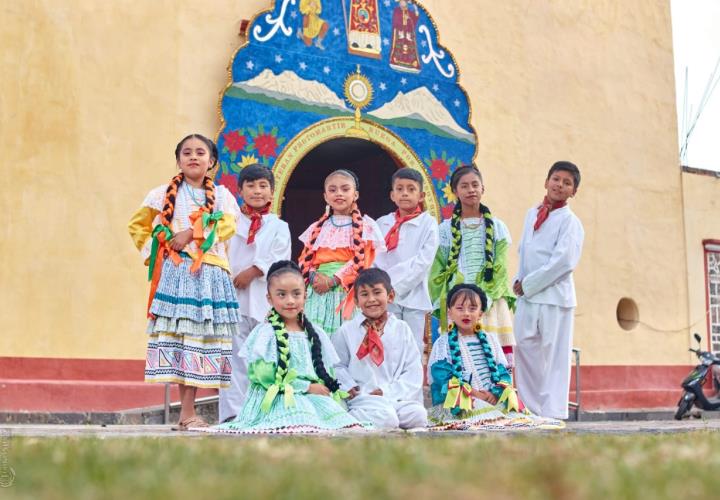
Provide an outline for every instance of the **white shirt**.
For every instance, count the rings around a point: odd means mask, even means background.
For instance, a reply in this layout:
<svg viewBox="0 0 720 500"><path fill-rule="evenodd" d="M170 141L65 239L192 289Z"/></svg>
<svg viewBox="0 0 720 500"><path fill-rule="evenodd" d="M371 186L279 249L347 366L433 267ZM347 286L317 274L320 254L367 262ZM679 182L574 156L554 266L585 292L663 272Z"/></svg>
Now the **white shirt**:
<svg viewBox="0 0 720 500"><path fill-rule="evenodd" d="M422 404L423 400L422 386L423 382L423 373L420 355L413 334L406 323L390 313L381 338L384 350L384 362L378 367L367 354L361 361L356 354L366 334L366 330L362 323L366 318L361 314L356 315L353 319L342 324L333 336L332 341L340 360L335 366L335 373L343 391L359 385L361 394L367 394L378 388L382 390L383 396L392 401L415 401Z"/></svg>
<svg viewBox="0 0 720 500"><path fill-rule="evenodd" d="M291 238L288 224L280 219L274 214L263 215L262 224L252 244L248 245L247 241L251 219L241 214L237 220L237 226L236 235L229 240L229 247L228 254L233 278L240 272L254 265L263 272L263 276L253 279L248 287L242 290L236 289L240 312L244 316L250 317L259 322L263 321L270 307L267 297L267 286L266 275L269 268L273 263L279 260L289 260L291 255Z"/></svg>
<svg viewBox="0 0 720 500"><path fill-rule="evenodd" d="M386 271L390 276L392 284L396 294L395 303L403 307L426 311L432 311L432 304L429 293L428 286L429 273L438 247L438 224L430 214L423 212L418 216L402 224L400 228L398 246L393 250L377 254L375 261L375 266ZM394 212L377 219L377 223L384 237L395 224L395 217Z"/></svg>
<svg viewBox="0 0 720 500"><path fill-rule="evenodd" d="M567 206L550 211L550 215L536 232L534 227L539 207L534 207L529 210L525 219L522 238L519 247L520 264L518 274L515 279L521 281L524 293L523 299L532 303L556 305L562 307L575 307L577 303L574 282L572 272L577 265L581 256L584 237L584 229L579 219Z"/></svg>

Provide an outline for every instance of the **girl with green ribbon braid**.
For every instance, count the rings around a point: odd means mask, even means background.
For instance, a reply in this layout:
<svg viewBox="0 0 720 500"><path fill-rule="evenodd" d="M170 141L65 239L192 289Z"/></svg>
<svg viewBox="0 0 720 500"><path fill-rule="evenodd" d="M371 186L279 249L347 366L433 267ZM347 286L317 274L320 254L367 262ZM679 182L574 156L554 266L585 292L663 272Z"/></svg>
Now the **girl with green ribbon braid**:
<svg viewBox="0 0 720 500"><path fill-rule="evenodd" d="M438 338L433 346L428 365L428 376L433 406L429 413L430 420L437 426L446 429L461 429L486 425L539 426L560 426L558 422L540 418L529 414L515 392L502 349L495 335L483 331L479 321L487 304L485 293L474 284L459 284L452 288L447 296L448 309L447 313L452 323L447 334Z"/></svg>
<svg viewBox="0 0 720 500"><path fill-rule="evenodd" d="M182 403L179 428L184 430L208 425L194 412L196 388L222 388L230 385L230 361L232 338L237 331L239 317L237 300L229 271L230 267L223 242L234 235L239 208L233 195L224 187L215 185L208 173L217 161L217 148L212 141L198 134L193 134L182 139L175 149L175 159L179 172L169 183L152 190L131 220L129 226L130 234L149 266L150 294L148 302L149 336L145 377L146 382L178 383Z"/></svg>
<svg viewBox="0 0 720 500"><path fill-rule="evenodd" d="M508 228L502 221L493 215L488 207L481 203L484 187L482 175L473 164L456 168L450 179L450 186L457 201L451 218L442 222L439 227L440 245L430 272L429 289L435 308L435 313L440 320L440 326L444 330L447 325L445 296L453 285L463 283L475 284L484 291L490 304L487 313L483 319L483 326L486 331L497 334L509 363L512 367L512 350L515 343L511 310L514 310L515 298L508 279L507 254L511 240Z"/></svg>
<svg viewBox="0 0 720 500"><path fill-rule="evenodd" d="M306 296L305 285L300 267L291 261L279 261L272 265L267 273L268 299L272 306L267 320L252 331L240 353L247 361L250 388L240 413L233 421L216 426L211 431L237 433L284 433L325 432L362 426L348 413L343 400L348 395L340 390L339 384L329 371L339 360L327 335L308 320L303 312Z"/></svg>

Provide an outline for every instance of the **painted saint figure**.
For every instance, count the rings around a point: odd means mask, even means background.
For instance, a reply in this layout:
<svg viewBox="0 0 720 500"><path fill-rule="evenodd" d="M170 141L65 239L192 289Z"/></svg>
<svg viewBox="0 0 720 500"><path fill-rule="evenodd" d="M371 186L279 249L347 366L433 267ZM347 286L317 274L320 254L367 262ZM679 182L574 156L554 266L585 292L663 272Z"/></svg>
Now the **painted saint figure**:
<svg viewBox="0 0 720 500"><path fill-rule="evenodd" d="M306 46L311 46L314 40L314 45L322 50L326 48L321 44L328 31L330 25L323 19L319 17L322 12L322 4L321 0L300 0L299 9L302 15L302 29L298 28L297 34L298 38L302 39Z"/></svg>
<svg viewBox="0 0 720 500"><path fill-rule="evenodd" d="M381 43L379 17L377 0L350 0L350 11L348 23L348 51L352 54L379 59L381 56Z"/></svg>
<svg viewBox="0 0 720 500"><path fill-rule="evenodd" d="M416 31L419 15L419 11L417 5L413 5L414 11L409 10L408 0L396 0L400 4L394 9L392 20L392 46L390 58L390 64L391 68L401 71L415 73L420 73L421 66L417 46Z"/></svg>

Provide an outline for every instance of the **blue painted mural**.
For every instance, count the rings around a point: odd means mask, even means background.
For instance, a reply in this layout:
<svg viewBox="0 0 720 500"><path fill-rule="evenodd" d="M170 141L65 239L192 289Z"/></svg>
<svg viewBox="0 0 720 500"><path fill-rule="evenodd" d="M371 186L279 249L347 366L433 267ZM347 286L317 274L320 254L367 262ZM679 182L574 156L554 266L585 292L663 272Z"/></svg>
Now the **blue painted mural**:
<svg viewBox="0 0 720 500"><path fill-rule="evenodd" d="M430 16L419 3L402 0L278 0L270 9L257 15L248 26L248 40L235 54L230 65L231 79L221 99L223 126L218 137L220 155L216 181L237 194L237 174L247 164L258 162L273 167L289 143L317 123L340 117L355 119L360 128L371 122L387 129L413 151L433 185L441 214L448 217L454 200L448 184L450 174L455 167L473 160L476 149L476 135L470 123L468 98L458 82L458 68L448 50L439 45L436 29Z"/></svg>

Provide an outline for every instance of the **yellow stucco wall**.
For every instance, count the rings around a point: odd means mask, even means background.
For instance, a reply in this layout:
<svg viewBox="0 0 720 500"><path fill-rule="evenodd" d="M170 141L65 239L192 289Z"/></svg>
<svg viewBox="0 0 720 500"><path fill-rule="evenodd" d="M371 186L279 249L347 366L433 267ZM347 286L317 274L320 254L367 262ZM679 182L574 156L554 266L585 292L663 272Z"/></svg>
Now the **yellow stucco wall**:
<svg viewBox="0 0 720 500"><path fill-rule="evenodd" d="M6 180L1 203L6 218L0 249L4 264L0 270L0 355L94 358L144 358L145 271L125 231L126 220L150 188L167 181L174 171L173 147L179 138L193 130L213 136L218 131L217 99L227 80L226 66L238 44L238 22L270 4L264 0L66 1L6 2L0 38L3 77L0 81L0 127ZM434 15L442 43L454 53L473 107L473 123L479 135L478 163L486 177L487 203L518 239L525 210L542 198L545 170L558 158L578 162L585 177L573 206L586 227L585 251L577 276L579 296L575 344L583 349L584 364L677 364L686 362L688 306L681 175L678 167L669 3L583 0L536 2L473 1L457 4L442 0L421 2ZM615 306L623 295L637 300L643 325L628 333L615 322Z"/></svg>
<svg viewBox="0 0 720 500"><path fill-rule="evenodd" d="M688 274L689 316L692 327L689 333L698 332L704 337L703 346L707 346L706 292L705 259L702 240L713 240L720 241L720 178L711 176L688 173L682 175L685 212L685 234L688 251Z"/></svg>

